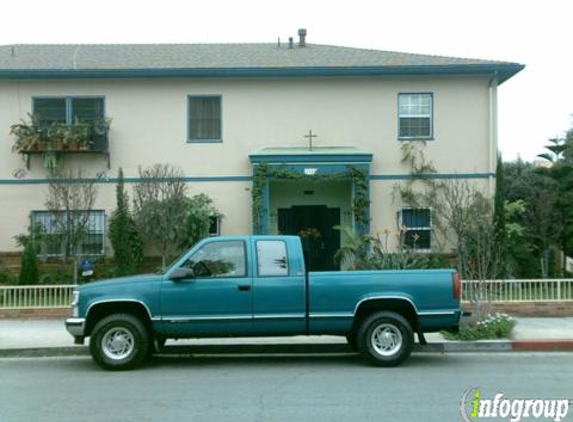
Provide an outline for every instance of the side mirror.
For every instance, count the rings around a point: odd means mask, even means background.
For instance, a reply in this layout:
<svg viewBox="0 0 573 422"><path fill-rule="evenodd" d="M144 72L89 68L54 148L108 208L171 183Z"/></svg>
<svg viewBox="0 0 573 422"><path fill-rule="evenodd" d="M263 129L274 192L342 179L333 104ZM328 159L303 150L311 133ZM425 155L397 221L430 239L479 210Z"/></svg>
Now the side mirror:
<svg viewBox="0 0 573 422"><path fill-rule="evenodd" d="M194 273L193 269L189 268L180 267L175 269L174 269L170 276L170 280L176 281L185 279L194 278Z"/></svg>

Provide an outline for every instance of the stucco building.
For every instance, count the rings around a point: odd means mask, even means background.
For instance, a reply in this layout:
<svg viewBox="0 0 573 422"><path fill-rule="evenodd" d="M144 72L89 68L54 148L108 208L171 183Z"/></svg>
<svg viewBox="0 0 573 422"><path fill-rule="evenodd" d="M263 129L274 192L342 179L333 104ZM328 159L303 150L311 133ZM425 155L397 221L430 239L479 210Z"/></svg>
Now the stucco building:
<svg viewBox="0 0 573 422"><path fill-rule="evenodd" d="M110 251L105 235L106 219L115 207L114 184L119 166L123 168L128 184L138 179L138 167L167 162L182 168L191 193L207 193L224 216L217 228L221 234L270 233L305 233L318 236L315 269L332 268L332 255L340 244L340 233L332 225L346 225L369 233L406 224L420 236L420 249L432 250L431 210L412 210L391 195L395 185L411 177L409 167L402 162L402 144L425 141L424 153L437 170L431 177L472 179L492 193L497 149L497 87L524 68L521 64L389 52L310 44L301 30L299 39L290 44L64 45L0 45L0 251L15 250L14 235L24 232L30 221L49 221L45 211L48 172L44 166L45 150L31 149L22 154L10 152L15 138L9 134L10 127L33 113L43 126L57 121L69 126L78 121L93 122L103 118L113 119L109 131L90 134L89 146L58 151L66 167L81 168L92 175L100 174L99 193L85 250L95 255ZM358 171L365 177L353 177L351 171ZM357 198L366 201L357 209ZM258 190L253 201L252 189Z"/></svg>

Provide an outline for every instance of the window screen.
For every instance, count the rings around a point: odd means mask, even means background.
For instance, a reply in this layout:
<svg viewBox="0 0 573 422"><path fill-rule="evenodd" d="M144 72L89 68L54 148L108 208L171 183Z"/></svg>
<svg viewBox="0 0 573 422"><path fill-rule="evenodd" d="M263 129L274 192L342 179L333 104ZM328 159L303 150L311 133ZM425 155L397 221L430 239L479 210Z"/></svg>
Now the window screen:
<svg viewBox="0 0 573 422"><path fill-rule="evenodd" d="M189 140L221 140L221 97L189 97L188 111L189 115Z"/></svg>
<svg viewBox="0 0 573 422"><path fill-rule="evenodd" d="M269 276L287 276L289 273L287 255L286 242L270 240L268 241L256 241L258 268L258 275L262 277Z"/></svg>

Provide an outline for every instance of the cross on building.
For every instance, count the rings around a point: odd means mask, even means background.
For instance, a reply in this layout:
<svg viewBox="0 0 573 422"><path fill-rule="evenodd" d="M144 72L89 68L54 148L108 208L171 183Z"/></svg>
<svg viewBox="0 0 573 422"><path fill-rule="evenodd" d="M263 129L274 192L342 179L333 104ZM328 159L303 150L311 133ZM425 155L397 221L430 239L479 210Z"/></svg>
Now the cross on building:
<svg viewBox="0 0 573 422"><path fill-rule="evenodd" d="M313 134L312 130L310 130L308 135L304 135L304 137L309 139L309 150L311 151L313 150L313 146L312 141L313 143L313 138L315 138L319 136L315 134Z"/></svg>

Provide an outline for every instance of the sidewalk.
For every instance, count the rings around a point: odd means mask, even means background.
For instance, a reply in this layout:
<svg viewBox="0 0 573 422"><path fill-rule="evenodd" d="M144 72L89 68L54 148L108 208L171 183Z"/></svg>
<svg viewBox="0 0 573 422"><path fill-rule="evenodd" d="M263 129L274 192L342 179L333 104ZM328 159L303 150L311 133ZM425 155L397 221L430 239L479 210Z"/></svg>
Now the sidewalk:
<svg viewBox="0 0 573 422"><path fill-rule="evenodd" d="M500 340L469 342L448 342L438 333L427 334L426 338L430 345L422 348L418 346L417 351L445 353L443 352L522 351L566 351L573 351L573 317L548 318L516 318L517 324L514 330L512 340ZM73 344L73 338L66 332L63 320L22 321L0 320L0 356L50 356L87 354L87 347ZM292 337L203 339L174 341L168 341L166 346L173 351L189 353L202 351L212 353L253 352L313 353L330 352L349 352L345 338L335 336L297 336Z"/></svg>

